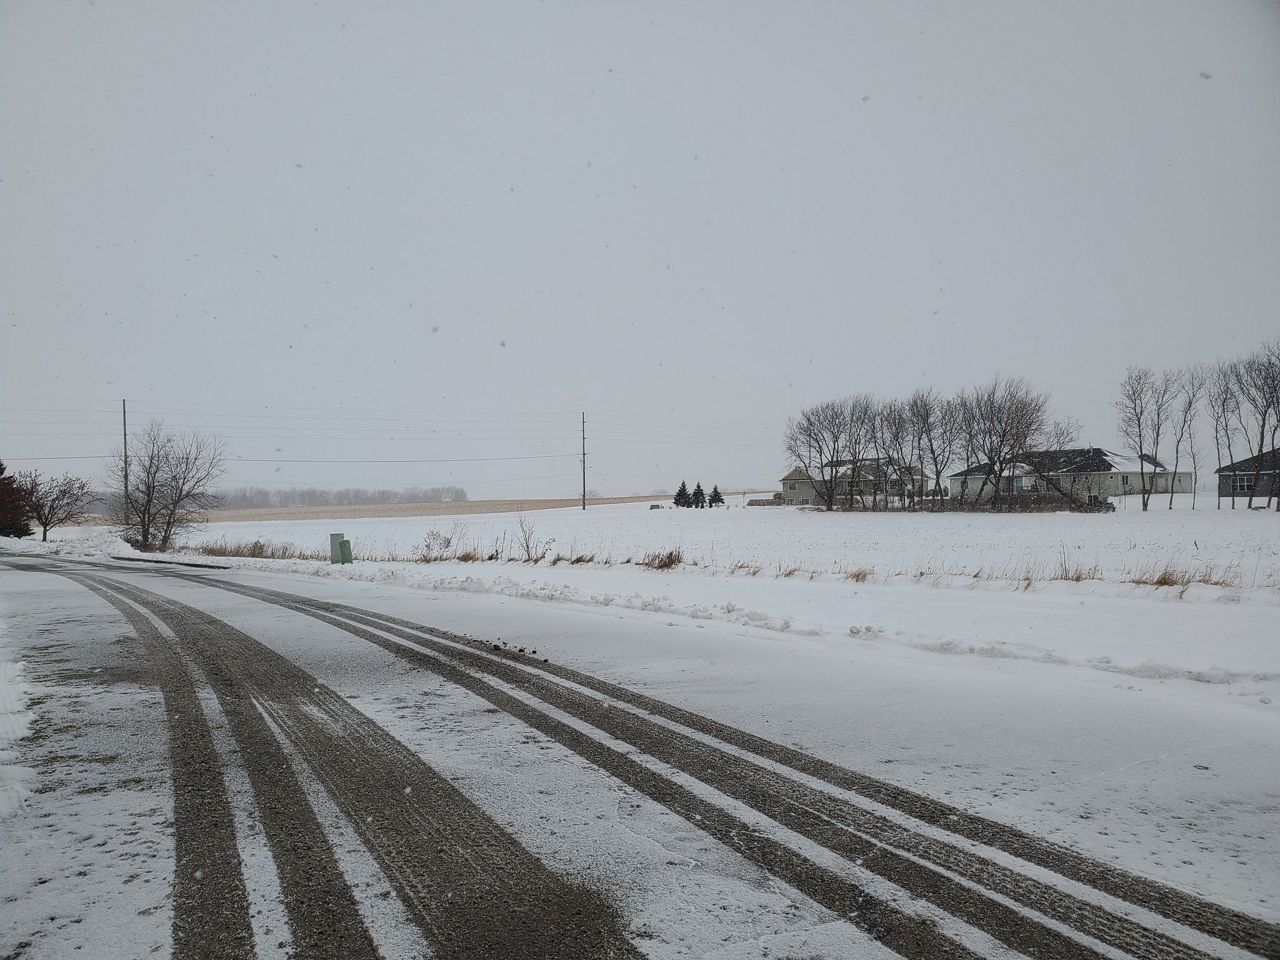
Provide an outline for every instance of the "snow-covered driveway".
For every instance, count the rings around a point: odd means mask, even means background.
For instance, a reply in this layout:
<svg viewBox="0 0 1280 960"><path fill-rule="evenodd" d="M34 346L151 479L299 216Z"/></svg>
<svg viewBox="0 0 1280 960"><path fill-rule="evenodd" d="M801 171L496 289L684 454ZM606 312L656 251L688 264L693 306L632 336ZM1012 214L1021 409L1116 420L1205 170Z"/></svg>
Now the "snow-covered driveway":
<svg viewBox="0 0 1280 960"><path fill-rule="evenodd" d="M32 793L0 826L0 956L11 957L762 957L1228 957L1280 955L1275 712L1260 704L1207 695L1194 713L1156 679L1009 657L955 657L791 634L724 619L700 620L617 606L558 606L501 594L426 591L251 571L152 570L31 556L0 561L8 641L23 661L35 723L13 758L32 770L17 786Z"/></svg>

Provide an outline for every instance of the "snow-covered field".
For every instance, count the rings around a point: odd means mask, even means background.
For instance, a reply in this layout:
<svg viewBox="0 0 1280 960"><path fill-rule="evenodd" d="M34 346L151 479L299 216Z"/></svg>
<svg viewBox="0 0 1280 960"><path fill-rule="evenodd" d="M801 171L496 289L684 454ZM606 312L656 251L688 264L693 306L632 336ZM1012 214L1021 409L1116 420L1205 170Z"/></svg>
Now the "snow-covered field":
<svg viewBox="0 0 1280 960"><path fill-rule="evenodd" d="M1280 694L1280 514L1258 510L1213 510L1211 497L1193 512L1182 497L1174 510L1139 511L1135 500L1112 514L825 514L792 509L650 510L645 503L547 511L524 516L548 556L537 565L509 559L523 554L516 515L211 524L188 539L191 544L258 540L324 551L330 532L343 532L359 556L411 558L430 535L448 537L450 557L466 551L509 558L489 561L374 559L339 568L321 561L224 558L207 562L402 585L424 590L488 594L581 607L632 609L683 620L725 622L842 646L907 648L933 656L1034 661L1049 668L1078 667L1150 680L1183 680L1268 708ZM87 528L67 530L50 550L94 554L130 552L106 532ZM646 554L680 550L684 561L671 570L650 570L639 564ZM1194 582L1160 587L1147 582L1166 568ZM594 557L590 563L555 562L556 557Z"/></svg>
<svg viewBox="0 0 1280 960"><path fill-rule="evenodd" d="M650 510L645 503L526 513L536 539L550 548L550 557L590 555L602 562L638 561L649 553L679 548L687 562L724 571L738 564L761 567L761 576L796 570L824 573L868 569L877 577L950 575L1014 580L1051 578L1064 565L1070 570L1095 568L1103 580L1118 581L1140 576L1167 564L1241 587L1280 587L1280 515L1258 510L1213 510L1213 499L1204 497L1193 512L1181 496L1174 512L1163 501L1144 514L1135 502L1120 501L1115 514L967 514L865 513L829 515L786 508L731 508L714 510ZM455 517L228 523L211 524L188 542L261 540L326 551L330 532L343 532L359 556L415 556L429 531L451 537L454 549L519 557L523 552L515 515L504 513Z"/></svg>

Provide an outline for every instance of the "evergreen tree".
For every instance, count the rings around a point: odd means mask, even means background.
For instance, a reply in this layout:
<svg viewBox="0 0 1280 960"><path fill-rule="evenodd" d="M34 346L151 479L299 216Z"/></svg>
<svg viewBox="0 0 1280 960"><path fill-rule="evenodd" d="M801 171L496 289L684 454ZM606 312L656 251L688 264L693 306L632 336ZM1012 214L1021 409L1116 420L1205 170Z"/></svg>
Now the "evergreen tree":
<svg viewBox="0 0 1280 960"><path fill-rule="evenodd" d="M17 478L11 475L6 475L5 465L0 461L0 537L13 537L20 538L32 535L33 530L28 521L30 511L24 491L17 483Z"/></svg>
<svg viewBox="0 0 1280 960"><path fill-rule="evenodd" d="M699 481L696 485L691 497L691 506L700 509L706 507L706 495Z"/></svg>
<svg viewBox="0 0 1280 960"><path fill-rule="evenodd" d="M708 500L708 505L712 507L723 504L725 499L718 489L718 485L713 485L713 489Z"/></svg>
<svg viewBox="0 0 1280 960"><path fill-rule="evenodd" d="M674 505L677 507L688 507L692 505L691 497L687 487L686 483L683 479L674 497Z"/></svg>

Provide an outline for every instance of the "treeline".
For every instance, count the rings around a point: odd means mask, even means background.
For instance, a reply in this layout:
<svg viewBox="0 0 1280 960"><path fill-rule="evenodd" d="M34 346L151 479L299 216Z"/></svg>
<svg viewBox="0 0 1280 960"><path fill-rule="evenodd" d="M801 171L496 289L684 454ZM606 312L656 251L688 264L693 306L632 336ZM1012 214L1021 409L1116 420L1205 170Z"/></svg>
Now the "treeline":
<svg viewBox="0 0 1280 960"><path fill-rule="evenodd" d="M49 529L78 522L87 516L91 507L99 498L86 481L70 474L57 477L43 474L40 470L24 471L14 475L8 473L4 463L0 461L0 537L23 538L33 534L33 522L41 528L42 540L47 541Z"/></svg>
<svg viewBox="0 0 1280 960"><path fill-rule="evenodd" d="M246 486L220 491L221 506L225 508L256 508L399 504L404 503L461 502L468 499L465 489L456 486L414 487L399 489L375 489L357 488L325 489L310 487L271 489L254 486Z"/></svg>
<svg viewBox="0 0 1280 960"><path fill-rule="evenodd" d="M1237 492L1247 494L1247 506L1252 508L1267 452L1275 450L1280 439L1280 340L1272 341L1241 357L1157 372L1145 367L1131 367L1127 370L1116 406L1119 413L1119 432L1132 452L1157 458L1163 450L1173 458L1175 472L1184 451L1196 468L1199 456L1195 447L1197 419L1202 412L1211 425L1218 467L1256 457L1252 473L1242 485L1233 480L1229 497L1234 509ZM1276 497L1276 478L1273 474L1266 501L1280 512L1280 497ZM1144 482L1143 510L1147 509L1148 493ZM1218 508L1223 499L1218 485Z"/></svg>
<svg viewBox="0 0 1280 960"><path fill-rule="evenodd" d="M949 395L921 388L904 398L886 400L864 393L811 406L787 422L783 445L790 462L812 484L818 503L829 511L839 507L886 508L894 498L904 507L928 498L945 510L944 479L957 471L983 467L960 490L956 503L980 500L990 487L993 504L1002 499L1004 481L1018 467L1032 470L1046 489L1075 501L1054 475L1055 460L1034 454L1070 448L1078 443L1079 421L1052 416L1049 397L1021 378L999 378ZM1193 472L1193 510L1203 444L1197 447L1199 431L1206 419L1211 429L1218 467L1256 457L1251 476L1234 479L1229 496L1233 508L1238 492L1252 508L1268 451L1275 450L1280 439L1280 340L1275 340L1240 358L1159 371L1137 366L1127 368L1115 402L1118 434L1126 451L1136 457L1142 506L1146 511L1155 488L1156 462L1168 467L1174 476L1186 461ZM1275 481L1268 488L1266 504L1280 510ZM1168 506L1173 507L1175 484L1170 480Z"/></svg>
<svg viewBox="0 0 1280 960"><path fill-rule="evenodd" d="M947 396L931 388L918 389L905 398L882 399L867 392L814 405L788 421L784 435L786 455L812 485L820 507L887 509L892 499L906 507L928 497L945 509L944 480L953 470L987 464L987 468L972 490L962 490L959 500L980 499L989 485L997 503L1001 494L1001 481L1034 450L1068 447L1078 441L1079 425L1075 420L1052 418L1048 393L1036 390L1023 378L1000 378Z"/></svg>

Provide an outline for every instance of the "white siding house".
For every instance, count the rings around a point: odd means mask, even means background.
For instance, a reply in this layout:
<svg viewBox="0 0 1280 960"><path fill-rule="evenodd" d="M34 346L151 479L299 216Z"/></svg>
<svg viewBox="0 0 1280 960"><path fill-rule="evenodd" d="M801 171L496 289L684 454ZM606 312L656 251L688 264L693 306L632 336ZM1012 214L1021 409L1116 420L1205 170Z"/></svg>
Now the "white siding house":
<svg viewBox="0 0 1280 960"><path fill-rule="evenodd" d="M1063 493L1081 502L1105 501L1111 497L1141 493L1144 473L1146 482L1155 494L1182 493L1192 493L1193 475L1190 471L1172 472L1159 462L1145 456L1140 465L1139 458L1099 448L1072 448L1068 449L1029 452L1027 456L1029 462L1016 464L1001 480L1001 496ZM980 464L948 476L949 498L973 501L991 499L995 491L991 481L984 482L989 469L987 464Z"/></svg>

